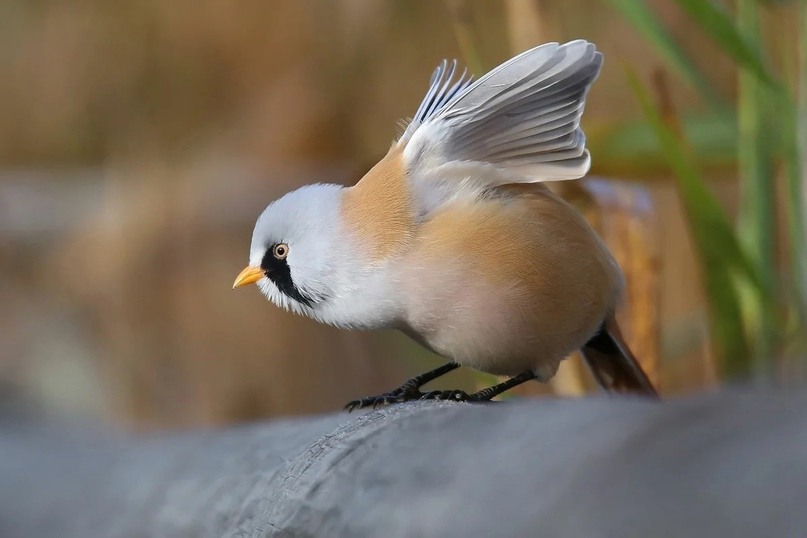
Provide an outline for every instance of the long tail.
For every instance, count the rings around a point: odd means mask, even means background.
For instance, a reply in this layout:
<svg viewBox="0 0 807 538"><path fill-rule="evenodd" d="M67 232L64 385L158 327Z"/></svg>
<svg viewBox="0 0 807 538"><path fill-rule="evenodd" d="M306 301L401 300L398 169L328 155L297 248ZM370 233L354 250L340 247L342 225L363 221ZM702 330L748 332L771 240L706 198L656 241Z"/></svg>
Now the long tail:
<svg viewBox="0 0 807 538"><path fill-rule="evenodd" d="M581 353L592 372L599 386L608 392L627 393L638 393L647 395L658 396L657 391L623 340L614 320L610 316L603 324L599 332L588 341L581 349Z"/></svg>

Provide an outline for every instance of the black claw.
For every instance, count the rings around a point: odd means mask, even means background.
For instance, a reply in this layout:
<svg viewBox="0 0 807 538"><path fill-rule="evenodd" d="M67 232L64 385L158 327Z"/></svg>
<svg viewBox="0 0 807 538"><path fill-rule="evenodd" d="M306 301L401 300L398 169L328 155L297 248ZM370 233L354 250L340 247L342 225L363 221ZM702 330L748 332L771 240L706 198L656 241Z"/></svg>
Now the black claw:
<svg viewBox="0 0 807 538"><path fill-rule="evenodd" d="M421 393L417 389L409 387L403 386L392 391L376 396L363 398L359 400L352 401L345 405L345 408L349 413L356 409L361 409L371 407L375 409L379 407L395 403L400 403L418 399Z"/></svg>
<svg viewBox="0 0 807 538"><path fill-rule="evenodd" d="M416 400L447 400L459 402L482 402L489 401L493 396L489 390L484 390L471 394L459 389L451 390L437 390L424 393L413 387L409 386L403 386L395 390L377 396L364 398L352 401L345 405L345 409L349 412L359 409L371 407L375 409L382 406Z"/></svg>
<svg viewBox="0 0 807 538"><path fill-rule="evenodd" d="M443 390L441 391L432 391L421 395L420 400L427 400L432 399L439 400L466 401L471 399L471 395L468 395L465 391L459 390Z"/></svg>
<svg viewBox="0 0 807 538"><path fill-rule="evenodd" d="M534 372L529 370L504 382L481 390L470 395L461 390L451 390L433 391L424 393L419 390L422 385L459 366L454 363L449 363L434 370L411 379L395 390L377 396L364 398L347 403L345 409L350 412L356 409L371 407L376 408L380 406L415 400L426 400L430 399L475 402L488 402L494 397L509 389L535 378Z"/></svg>
<svg viewBox="0 0 807 538"><path fill-rule="evenodd" d="M345 405L345 409L350 412L358 408L362 408L371 407L375 408L379 406L403 402L420 399L423 394L419 389L425 384L459 367L458 363L450 362L435 369L407 380L403 385L396 389L387 393L377 396L364 398L352 401Z"/></svg>
<svg viewBox="0 0 807 538"><path fill-rule="evenodd" d="M371 407L375 409L382 406L416 400L440 400L463 401L474 401L474 395L470 395L461 390L440 390L423 393L416 388L406 387L402 387L393 391L373 397L364 398L352 401L345 405L345 409L349 412L357 409L361 409Z"/></svg>

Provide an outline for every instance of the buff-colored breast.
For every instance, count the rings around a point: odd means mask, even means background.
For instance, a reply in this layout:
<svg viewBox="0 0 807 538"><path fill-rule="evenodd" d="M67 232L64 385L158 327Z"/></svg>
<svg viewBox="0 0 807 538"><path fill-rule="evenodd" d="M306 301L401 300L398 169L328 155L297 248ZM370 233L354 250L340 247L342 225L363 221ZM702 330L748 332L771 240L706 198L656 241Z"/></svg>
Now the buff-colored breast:
<svg viewBox="0 0 807 538"><path fill-rule="evenodd" d="M445 207L419 229L411 248L400 262L398 272L407 303L407 323L413 336L435 351L464 365L499 375L516 375L528 369L535 369L541 379L553 376L560 360L587 341L614 307L621 289L621 275L612 257L594 232L574 209L539 184L500 189L501 196L481 201L460 201Z"/></svg>

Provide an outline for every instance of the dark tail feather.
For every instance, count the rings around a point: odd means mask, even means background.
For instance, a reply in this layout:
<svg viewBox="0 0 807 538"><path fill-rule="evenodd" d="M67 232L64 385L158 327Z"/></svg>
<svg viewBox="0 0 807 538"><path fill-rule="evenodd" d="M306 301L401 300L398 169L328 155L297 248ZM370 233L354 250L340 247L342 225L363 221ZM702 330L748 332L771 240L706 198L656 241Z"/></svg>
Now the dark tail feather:
<svg viewBox="0 0 807 538"><path fill-rule="evenodd" d="M588 341L581 349L581 353L592 372L597 383L607 392L628 393L637 393L658 396L658 393L645 373L622 339L614 321L609 318L603 324L599 332Z"/></svg>

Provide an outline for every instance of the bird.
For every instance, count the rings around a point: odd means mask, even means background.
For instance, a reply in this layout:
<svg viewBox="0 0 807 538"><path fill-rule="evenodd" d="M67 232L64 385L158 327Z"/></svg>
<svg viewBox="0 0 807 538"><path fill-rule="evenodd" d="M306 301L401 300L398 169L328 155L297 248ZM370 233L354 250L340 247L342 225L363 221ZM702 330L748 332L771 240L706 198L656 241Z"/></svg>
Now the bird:
<svg viewBox="0 0 807 538"><path fill-rule="evenodd" d="M424 99L382 159L352 186L323 182L302 186L271 202L258 217L251 238L248 266L237 276L232 288L254 283L274 305L329 325L351 330L397 329L449 362L412 378L390 392L351 401L345 406L349 411L422 399L485 402L511 388L531 380L546 383L554 377L562 360L579 349L598 384L606 393L627 393L657 397L657 391L621 336L614 314L624 295L624 278L611 252L580 213L546 186L548 182L581 179L590 170L591 158L580 123L588 93L603 66L603 55L591 41L546 42L518 54L477 79L444 59L433 72ZM423 385L461 366L508 378L503 382L470 394L461 390L420 391Z"/></svg>

